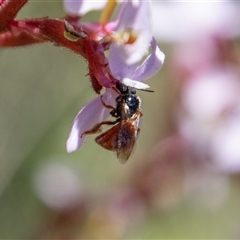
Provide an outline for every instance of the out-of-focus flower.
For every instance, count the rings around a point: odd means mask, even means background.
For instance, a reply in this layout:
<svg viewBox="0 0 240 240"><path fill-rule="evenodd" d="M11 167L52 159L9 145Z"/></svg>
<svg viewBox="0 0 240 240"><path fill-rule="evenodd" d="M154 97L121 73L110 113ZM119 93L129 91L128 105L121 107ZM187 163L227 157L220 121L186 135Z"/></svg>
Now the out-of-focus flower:
<svg viewBox="0 0 240 240"><path fill-rule="evenodd" d="M184 86L182 94L182 102L184 111L180 113L180 131L183 136L192 145L199 156L204 159L210 159L218 169L233 172L240 170L240 99L239 95L240 91L239 74L232 69L221 69L207 73L207 72L192 79Z"/></svg>
<svg viewBox="0 0 240 240"><path fill-rule="evenodd" d="M154 23L161 23L159 24L153 24L153 30L154 36L159 40L170 42L190 42L206 36L213 35L232 36L239 36L240 32L239 25L239 6L238 2L208 1L178 1L173 2L153 1L152 18Z"/></svg>
<svg viewBox="0 0 240 240"><path fill-rule="evenodd" d="M101 99L108 105L115 106L115 100L117 95L115 91L109 88L103 95L96 98L89 103L84 107L81 110L77 115L74 120L67 143L67 151L71 152L76 150L82 146L86 138L86 135L81 135L86 131L93 128L96 124L101 122L108 118L110 114L111 109L104 107L102 103ZM135 67L135 69L131 68L128 69L128 65L123 63L122 64L120 69L122 69L123 73L121 77L122 82L132 82L136 81L136 83L143 81L157 73L161 67L164 60L164 55L157 46L155 41L153 38L151 45L152 51L146 59L141 65ZM120 70L119 75L122 74Z"/></svg>
<svg viewBox="0 0 240 240"><path fill-rule="evenodd" d="M240 75L238 71L239 65L238 54L235 40L239 35L239 27L238 4L234 3L213 2L215 3L198 2L186 3L183 2L179 3L155 3L157 10L157 6L164 5L160 11L164 11L169 22L175 18L179 19L179 21L173 21L169 24L169 28L161 31L162 36L159 35L159 39L180 43L174 49L174 55L171 68L175 70L170 73L179 89L179 97L175 111L177 118L180 135L189 145L191 149L189 153L192 159L196 161L200 159L202 164L213 167L218 170L222 170L228 172L236 172L240 170L239 166L240 162L239 141L239 128L237 124L239 120L239 106L240 100L239 95L240 91L239 80ZM172 8L174 13L170 17L166 9ZM206 10L204 15L198 10L202 8Z"/></svg>
<svg viewBox="0 0 240 240"><path fill-rule="evenodd" d="M63 211L70 210L74 208L80 204L83 199L83 188L80 180L75 171L68 166L64 165L59 162L55 161L56 162L49 162L42 165L37 169L34 175L33 183L34 189L37 195L42 202L50 208L59 211Z"/></svg>

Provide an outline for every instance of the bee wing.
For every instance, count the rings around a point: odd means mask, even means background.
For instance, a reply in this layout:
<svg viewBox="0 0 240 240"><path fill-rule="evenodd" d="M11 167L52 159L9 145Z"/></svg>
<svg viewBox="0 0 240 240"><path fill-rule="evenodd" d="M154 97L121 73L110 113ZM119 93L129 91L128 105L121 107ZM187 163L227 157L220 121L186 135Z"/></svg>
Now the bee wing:
<svg viewBox="0 0 240 240"><path fill-rule="evenodd" d="M112 151L116 151L117 147L117 138L119 126L119 124L117 124L105 132L96 137L95 141L101 146L106 149Z"/></svg>
<svg viewBox="0 0 240 240"><path fill-rule="evenodd" d="M115 151L117 154L118 159L121 164L125 163L129 158L133 150L139 131L139 126L141 114L136 114L133 118L126 120L122 120L121 122L114 126L110 129L96 137L95 141L101 146L106 149L111 151Z"/></svg>
<svg viewBox="0 0 240 240"><path fill-rule="evenodd" d="M125 121L119 129L118 135L118 139L117 144L118 144L117 151L117 156L120 163L123 164L128 160L133 150L139 130L134 121L128 120L129 121Z"/></svg>

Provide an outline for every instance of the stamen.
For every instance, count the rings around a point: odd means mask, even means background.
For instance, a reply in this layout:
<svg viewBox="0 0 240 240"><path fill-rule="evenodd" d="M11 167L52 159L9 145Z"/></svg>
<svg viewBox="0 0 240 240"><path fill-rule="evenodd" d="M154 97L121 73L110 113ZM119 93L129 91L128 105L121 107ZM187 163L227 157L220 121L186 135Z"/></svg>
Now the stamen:
<svg viewBox="0 0 240 240"><path fill-rule="evenodd" d="M108 0L108 2L104 10L103 10L101 18L100 17L100 22L103 27L104 29L104 27L109 21L117 4L117 0Z"/></svg>
<svg viewBox="0 0 240 240"><path fill-rule="evenodd" d="M132 44L137 40L139 33L131 29L127 29L121 32L115 33L111 33L107 32L105 28L106 24L109 22L115 8L117 4L117 0L108 0L107 4L102 13L102 15L100 21L103 31L106 31L106 33L110 40L120 44Z"/></svg>

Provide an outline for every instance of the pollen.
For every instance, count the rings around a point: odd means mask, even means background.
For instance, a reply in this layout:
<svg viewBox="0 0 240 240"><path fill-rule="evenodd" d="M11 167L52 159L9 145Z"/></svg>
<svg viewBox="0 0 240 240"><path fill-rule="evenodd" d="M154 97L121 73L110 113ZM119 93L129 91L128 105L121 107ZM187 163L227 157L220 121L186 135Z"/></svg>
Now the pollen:
<svg viewBox="0 0 240 240"><path fill-rule="evenodd" d="M132 29L125 29L124 31L118 32L115 33L111 35L111 39L115 42L121 44L134 44L138 38L139 37L139 33L135 31Z"/></svg>
<svg viewBox="0 0 240 240"><path fill-rule="evenodd" d="M136 41L138 37L138 33L135 31L131 29L128 29L122 32L118 33L119 34L119 38L121 39L124 44L132 44Z"/></svg>

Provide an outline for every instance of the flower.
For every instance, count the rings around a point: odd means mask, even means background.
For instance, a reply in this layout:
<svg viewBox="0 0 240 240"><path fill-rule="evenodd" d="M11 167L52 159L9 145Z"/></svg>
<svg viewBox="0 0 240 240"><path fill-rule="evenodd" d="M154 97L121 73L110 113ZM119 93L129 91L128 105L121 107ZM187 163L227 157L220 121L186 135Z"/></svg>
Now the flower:
<svg viewBox="0 0 240 240"><path fill-rule="evenodd" d="M115 84L117 80L122 80L122 76L126 75L124 71L129 72L135 70L139 63L148 52L149 50L149 44L152 38L150 15L150 6L149 2L141 1L137 2L131 1L121 3L121 5L118 14L114 22L107 22L106 18L111 14L105 9L108 9L112 2L108 2L108 6L104 9L105 17L103 13L102 21L98 23L83 22L81 21L69 19L69 23L78 29L83 29L88 33L88 37L84 38L85 43L82 43L85 49L85 57L88 61L89 65L89 74L94 90L99 94L102 86L108 88ZM65 2L65 7L69 14L80 14L87 13L85 9L92 10L99 6L85 1L78 1L74 2L67 0ZM143 84L136 86L135 83L125 79L129 85L139 88L147 88L148 86ZM106 50L109 50L109 55L108 59L104 58ZM89 8L91 4L93 8ZM111 24L111 28L107 27ZM103 4L102 7L106 5Z"/></svg>
<svg viewBox="0 0 240 240"><path fill-rule="evenodd" d="M113 48L119 48L118 54L121 56L122 60L127 61L129 64L138 63L148 51L148 46L150 41L152 37L150 11L150 3L143 1L135 2L137 1L128 1L122 3L119 11L114 21L105 22L107 17L103 16L104 22L103 20L98 23L86 22L75 20L70 18L69 21L73 26L84 29L88 32L94 35L99 35L95 39L110 37L108 40L110 41L110 50ZM66 11L71 15L77 15L82 16L82 14L86 14L86 12L91 10L100 9L106 6L107 1L103 1L94 3L87 1L74 1L65 0L64 4ZM109 15L109 13L105 13L105 15ZM92 39L94 37L91 35ZM95 31L95 34L92 33Z"/></svg>
<svg viewBox="0 0 240 240"><path fill-rule="evenodd" d="M106 92L101 96L94 99L81 109L75 118L67 141L67 150L69 153L74 151L81 147L85 141L87 136L82 134L86 131L91 129L98 123L100 123L109 117L111 109L104 107L102 103L101 98L108 105L115 106L115 101L117 94L114 90L110 88L106 88ZM127 64L122 62L118 69L123 69L123 75L120 70L119 73L122 78L121 79L123 83L127 82L136 84L136 86L141 85L141 81L143 81L151 77L157 73L160 69L164 61L164 55L158 47L154 38L152 38L151 43L151 52L142 64L137 66L136 65L134 70L133 67L129 68ZM114 71L114 68L115 64L112 68Z"/></svg>
<svg viewBox="0 0 240 240"><path fill-rule="evenodd" d="M113 81L120 81L125 85L141 89L150 87L142 82L157 73L160 69L164 60L164 55L157 46L155 39L152 36L150 22L150 15L149 2L139 1L140 2L128 1L121 4L119 12L115 20L115 27L108 31L105 26L111 23L106 21L107 17L103 17L101 34L97 34L99 38L102 33L107 37L108 44L103 46L99 39L98 44L103 47L99 53L102 59L105 51L109 49L109 53L107 58L105 64L100 64L90 65L94 62L97 63L98 54L92 53L89 62L89 74L94 85L95 78L99 85L105 87L106 91L103 95L96 98L82 108L75 118L67 142L67 151L72 152L81 147L85 141L86 137L83 133L92 129L95 125L104 121L109 117L111 109L107 108L103 105L102 101L106 104L114 107L116 104L115 100L118 94L111 88L110 84L115 85ZM81 14L86 13L86 9L90 10L95 9L96 5L92 4L92 8L84 1L75 2L75 8L73 3L66 0L64 5L70 14ZM72 26L82 27L87 26L79 22L71 22ZM145 59L142 64L140 64L143 58L149 50L149 45L151 49L151 52ZM93 62L92 57L97 57ZM89 23L88 26L94 26ZM110 1L107 6L111 5ZM74 12L70 9L75 9ZM94 27L91 29L94 31ZM107 8L106 5L105 13Z"/></svg>
<svg viewBox="0 0 240 240"><path fill-rule="evenodd" d="M145 1L139 1L139 3L129 1L122 4L122 8L119 15L119 20L113 35L117 35L116 41L111 44L110 49L110 55L112 51L114 56L119 56L118 61L125 61L129 66L133 64L133 68L135 68L134 64L138 64L138 63L148 51L148 47L152 37L151 25L150 8L150 3Z"/></svg>
<svg viewBox="0 0 240 240"><path fill-rule="evenodd" d="M77 0L76 1L66 0L64 5L68 14L65 19L54 19L47 17L19 20L15 20L16 14L27 1L27 0L16 1L11 0L0 2L1 7L0 14L4 16L3 21L0 25L0 47L28 45L28 44L39 43L50 41L59 46L65 47L84 57L88 61L89 75L93 88L98 95L102 88L106 88L106 92L93 100L82 109L75 118L67 143L67 151L71 152L82 146L86 136L82 135L85 131L92 129L98 123L100 123L110 115L110 109L103 106L102 100L107 104L114 107L117 94L112 88L119 81L126 85L139 89L144 89L150 87L142 82L151 77L159 71L164 61L164 55L157 46L156 41L152 35L150 20L150 3L145 1L119 1L121 4L117 15L115 19L110 21L111 16L116 5L117 1L101 1L93 2ZM78 21L80 18L90 10L102 9L104 8L102 17L98 23Z"/></svg>
<svg viewBox="0 0 240 240"><path fill-rule="evenodd" d="M231 68L222 67L222 69L216 69L200 74L193 79L190 80L183 89L182 103L184 108L180 115L179 128L181 134L191 145L196 153L200 158L205 160L208 159L213 166L219 170L232 173L240 171L240 150L239 146L240 140L240 128L239 124L240 118L240 103L239 93L240 91L239 76L238 72Z"/></svg>
<svg viewBox="0 0 240 240"><path fill-rule="evenodd" d="M188 1L153 1L152 14L153 22L159 22L162 24L153 24L153 30L154 36L159 40L174 43L184 43L199 39L205 36L214 35L219 35L232 37L235 36L239 36L239 5L237 1Z"/></svg>

